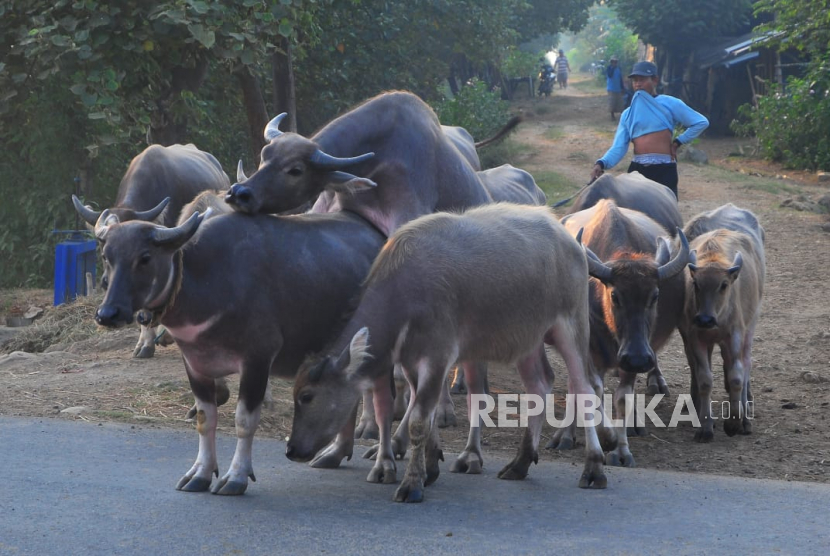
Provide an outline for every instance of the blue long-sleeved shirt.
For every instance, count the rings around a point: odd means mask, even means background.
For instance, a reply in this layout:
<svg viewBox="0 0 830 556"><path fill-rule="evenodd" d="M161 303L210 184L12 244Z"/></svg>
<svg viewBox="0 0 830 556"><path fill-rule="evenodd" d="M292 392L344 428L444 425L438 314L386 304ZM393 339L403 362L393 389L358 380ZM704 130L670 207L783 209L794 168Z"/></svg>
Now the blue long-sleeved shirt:
<svg viewBox="0 0 830 556"><path fill-rule="evenodd" d="M680 99L667 95L650 96L648 92L641 90L635 93L630 106L621 115L612 146L608 150L597 162L602 163L605 170L609 169L616 165L625 155L632 140L643 135L664 130L673 131L678 122L687 129L676 138L681 144L688 143L700 135L709 125L708 119L689 107Z"/></svg>
<svg viewBox="0 0 830 556"><path fill-rule="evenodd" d="M614 67L610 77L606 72L606 77L607 91L612 92L623 92L622 80L621 71L619 67Z"/></svg>

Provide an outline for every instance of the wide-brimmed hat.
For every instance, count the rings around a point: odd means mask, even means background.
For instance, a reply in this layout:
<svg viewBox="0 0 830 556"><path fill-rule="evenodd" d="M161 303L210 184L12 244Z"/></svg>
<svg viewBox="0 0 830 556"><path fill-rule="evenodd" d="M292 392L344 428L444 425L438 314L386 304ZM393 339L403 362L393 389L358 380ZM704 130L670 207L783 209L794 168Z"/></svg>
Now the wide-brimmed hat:
<svg viewBox="0 0 830 556"><path fill-rule="evenodd" d="M657 69L656 65L651 62L645 61L635 63L629 76L629 77L638 76L653 77L657 76Z"/></svg>

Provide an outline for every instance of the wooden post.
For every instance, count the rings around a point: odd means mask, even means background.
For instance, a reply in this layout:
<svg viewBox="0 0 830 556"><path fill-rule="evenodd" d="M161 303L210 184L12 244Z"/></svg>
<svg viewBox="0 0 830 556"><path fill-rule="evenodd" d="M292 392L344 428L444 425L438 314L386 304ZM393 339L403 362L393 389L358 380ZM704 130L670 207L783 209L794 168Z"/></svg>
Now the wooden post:
<svg viewBox="0 0 830 556"><path fill-rule="evenodd" d="M757 99L753 76L750 68L750 64L748 63L746 64L747 72L751 89L752 97L753 104L756 109L758 108L758 101Z"/></svg>
<svg viewBox="0 0 830 556"><path fill-rule="evenodd" d="M91 296L94 292L94 283L91 272L85 272L86 288L86 296Z"/></svg>

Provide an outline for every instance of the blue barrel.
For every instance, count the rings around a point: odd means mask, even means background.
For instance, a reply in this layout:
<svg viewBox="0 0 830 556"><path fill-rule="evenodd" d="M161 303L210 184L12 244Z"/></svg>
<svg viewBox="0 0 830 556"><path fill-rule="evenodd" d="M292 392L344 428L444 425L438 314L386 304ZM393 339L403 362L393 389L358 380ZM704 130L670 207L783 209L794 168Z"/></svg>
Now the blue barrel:
<svg viewBox="0 0 830 556"><path fill-rule="evenodd" d="M94 284L96 272L96 241L89 239L72 239L57 243L55 253L54 291L54 306L73 300L80 295L87 295L92 292L86 292L85 273L91 272Z"/></svg>

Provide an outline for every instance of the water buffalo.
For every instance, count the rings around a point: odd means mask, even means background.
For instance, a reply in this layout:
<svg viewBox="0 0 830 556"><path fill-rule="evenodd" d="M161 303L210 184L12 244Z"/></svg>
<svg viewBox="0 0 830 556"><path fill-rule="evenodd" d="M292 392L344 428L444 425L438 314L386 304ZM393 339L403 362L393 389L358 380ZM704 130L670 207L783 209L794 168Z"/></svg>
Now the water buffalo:
<svg viewBox="0 0 830 556"><path fill-rule="evenodd" d="M415 95L405 92L390 92L376 96L331 122L309 139L294 133L280 131L279 126L284 114L272 119L264 133L268 144L262 149L260 167L248 178L240 171L225 200L237 210L248 213L279 213L315 200L312 212L350 211L359 214L387 236L404 223L419 216L443 210L459 210L491 202L492 197L477 173L480 165L475 149L502 137L520 121L514 117L492 138L476 143L464 128L441 125L432 109ZM378 428L369 403L364 403L364 411L355 433L366 438L377 438ZM441 427L456 423L448 387L443 395L437 418Z"/></svg>
<svg viewBox="0 0 830 556"><path fill-rule="evenodd" d="M218 475L215 439L217 419L215 379L240 373L239 397L236 411L237 447L229 469L210 490L219 494L242 494L253 477L251 450L269 375L292 378L306 354L321 350L347 311L385 238L352 212L287 216L224 214L204 220L197 212L182 225L171 229L140 221L110 223L105 210L95 234L104 238L103 258L111 282L95 318L102 326L116 326L131 322L137 312L142 323L163 323L180 348L197 407L196 421L200 439L196 462L177 484L179 490L198 491L210 489L212 474ZM352 456L354 417L330 449L319 456L322 467Z"/></svg>
<svg viewBox="0 0 830 556"><path fill-rule="evenodd" d="M680 248L672 258L665 236L669 233L654 220L641 212L620 208L611 200L602 200L590 208L564 217L561 222L573 236L581 233L589 254L591 347L592 366L603 376L607 370L619 368L620 383L614 394L614 403L620 415L625 415L625 395L633 394L637 374L650 371L657 366L656 352L665 345L678 325L684 302L684 283L683 270L688 261L689 245L680 231ZM617 447L609 456L609 464L633 466L635 462L628 445L626 430L623 426L617 433ZM551 447L569 448L573 445L572 428L562 428L555 433Z"/></svg>
<svg viewBox="0 0 830 556"><path fill-rule="evenodd" d="M713 437L713 421L711 411L712 372L711 355L715 346L719 346L723 360L725 388L729 396L730 407L729 416L723 423L724 432L730 436L751 433L751 408L748 404L752 401L750 381L753 335L759 318L765 278L764 230L753 213L729 204L694 217L685 227L691 239L692 255L686 276L686 303L680 328L691 373L691 393L702 427L694 434L698 442L710 442Z"/></svg>
<svg viewBox="0 0 830 556"><path fill-rule="evenodd" d="M119 186L114 206L108 210L108 218L122 222L137 220L155 222L167 227L175 226L183 207L204 190L224 191L231 183L216 158L190 144L184 145L176 144L168 147L157 145L149 146L132 160ZM156 330L142 325L140 336L133 355L138 358L148 358L154 355ZM74 195L72 199L77 212L91 227L98 223L101 213L83 205ZM101 284L106 288L109 277L104 273Z"/></svg>
<svg viewBox="0 0 830 556"><path fill-rule="evenodd" d="M635 210L645 214L662 226L672 238L676 237L676 231L683 226L683 219L678 207L677 198L671 190L662 184L648 179L637 172L617 175L605 174L582 189L576 196L567 214L572 214L594 206L600 201L606 199L613 200L618 207ZM647 375L647 392L651 395L659 393L669 395L668 386L658 367Z"/></svg>
<svg viewBox="0 0 830 556"><path fill-rule="evenodd" d="M448 372L456 361L493 361L516 363L527 392L545 397L552 385L553 373L545 354L544 343L552 344L564 358L573 393L594 394L588 374L589 340L587 266L584 251L566 232L548 208L496 203L457 214L441 213L425 216L402 227L390 238L374 262L358 308L324 359L303 365L294 386L294 422L285 455L294 461L307 461L349 421L354 399L366 385L373 385L376 410L387 414L391 409L391 366L400 363L414 394L408 409L412 451L406 473L394 497L395 501L418 502L423 499L423 488L438 479L438 460L443 458L432 417ZM498 473L501 479L522 479L538 457L537 450L544 416L531 416L516 458ZM604 488L603 455L595 427L586 425L586 460L580 487ZM368 481L395 482L396 470L388 423L382 425L380 437L381 447ZM470 443L461 458L473 456L480 464L480 449L472 432ZM473 423L476 432L482 423Z"/></svg>

